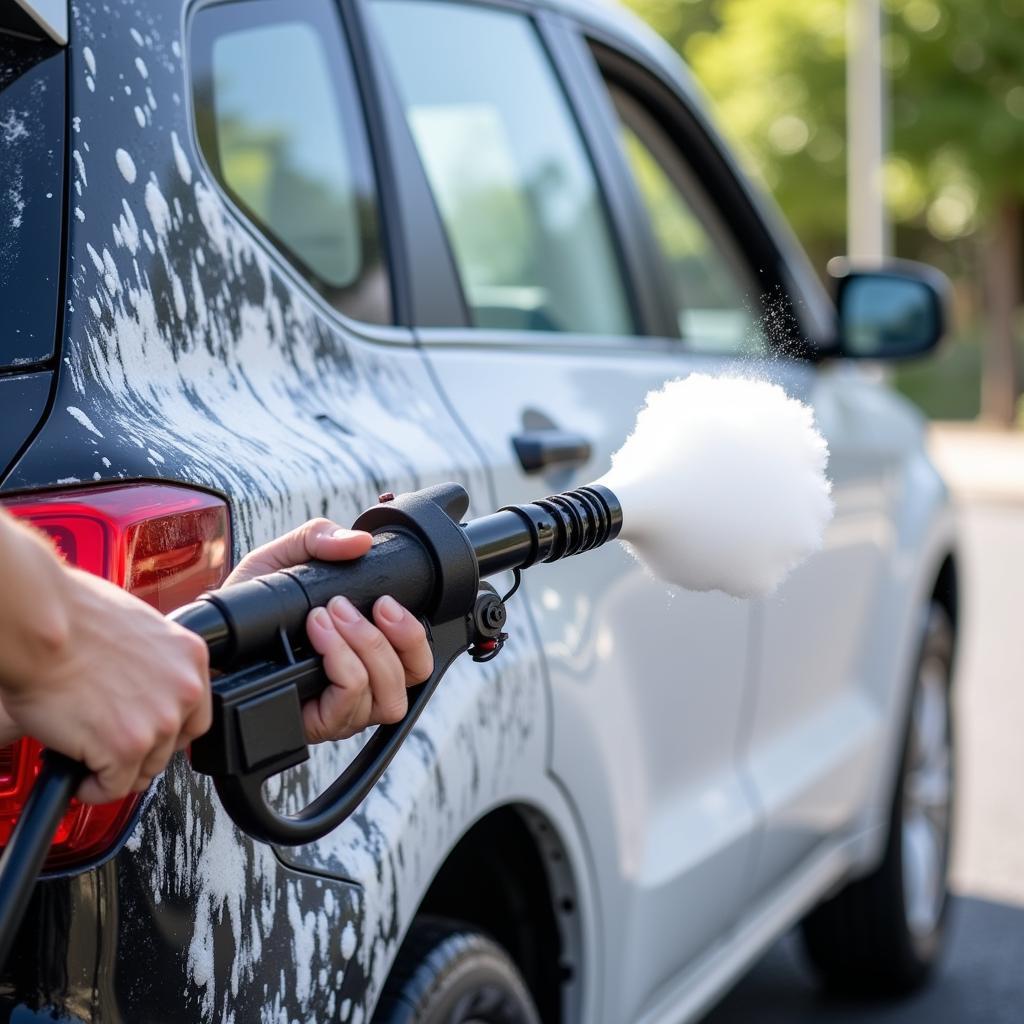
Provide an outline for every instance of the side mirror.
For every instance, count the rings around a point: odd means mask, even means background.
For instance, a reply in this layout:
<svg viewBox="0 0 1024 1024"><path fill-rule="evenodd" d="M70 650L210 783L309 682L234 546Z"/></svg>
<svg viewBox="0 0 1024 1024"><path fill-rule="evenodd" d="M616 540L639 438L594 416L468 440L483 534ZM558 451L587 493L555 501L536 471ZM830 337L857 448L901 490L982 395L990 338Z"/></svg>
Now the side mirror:
<svg viewBox="0 0 1024 1024"><path fill-rule="evenodd" d="M839 356L858 359L902 359L920 355L934 348L945 334L947 323L946 309L950 287L945 275L930 266L909 261L891 261L877 269L856 270L844 259L833 259L827 268L837 282L837 295Z"/></svg>

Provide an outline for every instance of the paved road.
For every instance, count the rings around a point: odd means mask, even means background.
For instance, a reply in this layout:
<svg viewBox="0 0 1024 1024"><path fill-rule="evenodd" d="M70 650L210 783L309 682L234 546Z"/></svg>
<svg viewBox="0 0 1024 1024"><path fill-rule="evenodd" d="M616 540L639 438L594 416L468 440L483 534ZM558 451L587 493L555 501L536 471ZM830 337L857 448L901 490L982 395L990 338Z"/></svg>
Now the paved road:
<svg viewBox="0 0 1024 1024"><path fill-rule="evenodd" d="M948 951L941 973L924 993L898 1004L855 1005L826 999L818 993L800 958L798 937L790 935L779 942L701 1024L981 1024L1021 1024L1024 1020L1024 503L989 495L981 500L965 500L960 507L966 592L965 627L959 669L957 716L960 765L958 818L953 874L956 895Z"/></svg>

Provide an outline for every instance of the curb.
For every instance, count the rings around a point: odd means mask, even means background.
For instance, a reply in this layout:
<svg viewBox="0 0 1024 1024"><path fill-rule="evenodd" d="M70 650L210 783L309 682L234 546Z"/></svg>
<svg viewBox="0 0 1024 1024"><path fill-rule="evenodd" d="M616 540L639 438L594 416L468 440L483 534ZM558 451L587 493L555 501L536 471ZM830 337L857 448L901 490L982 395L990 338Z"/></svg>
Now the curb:
<svg viewBox="0 0 1024 1024"><path fill-rule="evenodd" d="M946 481L955 501L1003 505L1024 505L1024 432L1000 431L967 424L939 424L931 424L928 433L928 450L932 460Z"/></svg>

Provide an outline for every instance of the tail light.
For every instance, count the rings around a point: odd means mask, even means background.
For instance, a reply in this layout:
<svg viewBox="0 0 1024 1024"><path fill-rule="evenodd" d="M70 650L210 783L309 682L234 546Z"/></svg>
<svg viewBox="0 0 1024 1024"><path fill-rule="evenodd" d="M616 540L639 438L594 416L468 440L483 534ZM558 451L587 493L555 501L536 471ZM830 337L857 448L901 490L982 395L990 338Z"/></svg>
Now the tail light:
<svg viewBox="0 0 1024 1024"><path fill-rule="evenodd" d="M176 486L149 483L36 495L3 502L6 509L49 535L64 558L76 566L114 582L165 613L195 598L200 592L221 585L229 567L230 543L227 506L217 497ZM137 806L139 794L109 804L90 806L74 801L59 827L43 870L65 869L101 857L116 842ZM0 749L0 847L8 840L39 769L41 745L30 737Z"/></svg>

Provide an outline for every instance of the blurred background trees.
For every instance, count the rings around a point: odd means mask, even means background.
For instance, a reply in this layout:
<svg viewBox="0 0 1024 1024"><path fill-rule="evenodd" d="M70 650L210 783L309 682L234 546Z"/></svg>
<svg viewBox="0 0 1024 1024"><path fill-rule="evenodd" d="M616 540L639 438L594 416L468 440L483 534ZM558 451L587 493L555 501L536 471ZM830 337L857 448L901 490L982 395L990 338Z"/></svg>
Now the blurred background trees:
<svg viewBox="0 0 1024 1024"><path fill-rule="evenodd" d="M1010 425L1018 414L1023 354L1020 314L1024 244L1024 0L884 0L883 61L886 70L890 118L883 190L893 230L891 253L937 264L955 280L956 336L937 360L900 371L897 382L933 415L960 418L981 414L995 424ZM830 256L845 252L846 182L846 0L627 0L686 60L711 97L724 130L754 174L773 192L819 270Z"/></svg>

